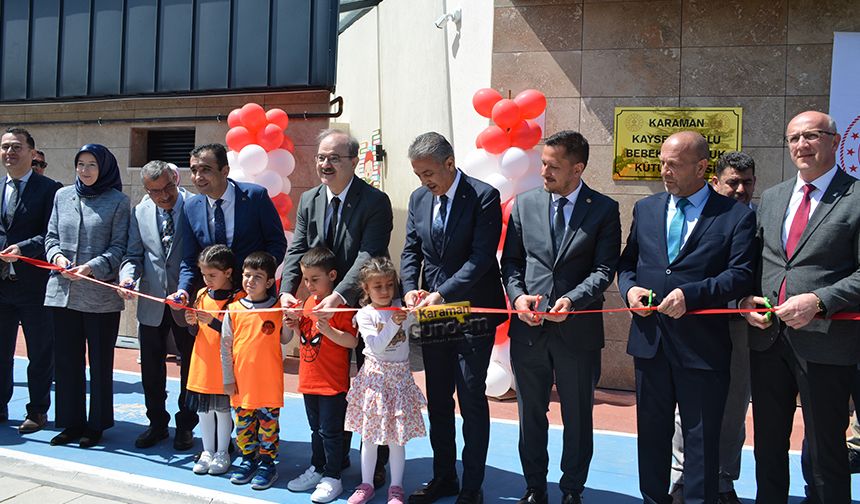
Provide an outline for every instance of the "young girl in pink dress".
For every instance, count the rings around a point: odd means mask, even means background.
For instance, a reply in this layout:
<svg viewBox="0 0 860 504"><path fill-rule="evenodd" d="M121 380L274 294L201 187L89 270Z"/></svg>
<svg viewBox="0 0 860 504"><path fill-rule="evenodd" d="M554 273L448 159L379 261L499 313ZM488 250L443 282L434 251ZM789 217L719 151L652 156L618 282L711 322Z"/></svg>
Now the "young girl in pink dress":
<svg viewBox="0 0 860 504"><path fill-rule="evenodd" d="M362 482L348 500L348 504L364 504L374 497L373 478L378 445L388 445L390 452L391 485L388 491L388 504L401 504L405 501L402 485L405 462L405 445L409 439L426 435L421 409L427 402L415 383L409 367L409 342L401 325L407 316L401 308L401 300L394 297L397 291L397 273L389 258L372 258L362 269L360 277L366 304L354 317L365 343L364 354L365 360L347 395L348 405L344 428L359 434L362 438L361 461Z"/></svg>

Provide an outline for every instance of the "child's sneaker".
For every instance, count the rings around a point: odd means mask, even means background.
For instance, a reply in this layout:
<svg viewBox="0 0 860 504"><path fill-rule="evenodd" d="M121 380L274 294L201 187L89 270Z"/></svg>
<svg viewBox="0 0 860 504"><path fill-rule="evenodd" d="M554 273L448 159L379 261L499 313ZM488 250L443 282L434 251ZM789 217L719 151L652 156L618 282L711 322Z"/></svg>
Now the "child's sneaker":
<svg viewBox="0 0 860 504"><path fill-rule="evenodd" d="M315 490L311 496L311 502L319 504L325 504L330 502L337 498L343 491L341 480L329 477L323 477L317 485Z"/></svg>
<svg viewBox="0 0 860 504"><path fill-rule="evenodd" d="M243 457L241 462L238 467L233 473L230 478L231 483L239 485L248 483L253 477L256 471L258 463L257 463L253 455L247 457Z"/></svg>
<svg viewBox="0 0 860 504"><path fill-rule="evenodd" d="M264 490L269 488L276 481L278 476L274 462L265 462L260 464L255 475L251 481L251 488L254 490Z"/></svg>
<svg viewBox="0 0 860 504"><path fill-rule="evenodd" d="M208 474L213 475L218 475L225 474L231 468L231 460L227 451L220 451L215 453L209 466Z"/></svg>
<svg viewBox="0 0 860 504"><path fill-rule="evenodd" d="M194 473L200 475L207 474L209 471L211 463L213 459L212 454L209 452L204 450L201 454L198 460L195 464L192 469Z"/></svg>
<svg viewBox="0 0 860 504"><path fill-rule="evenodd" d="M388 492L388 504L404 504L405 498L405 493L402 487L398 486L390 486Z"/></svg>
<svg viewBox="0 0 860 504"><path fill-rule="evenodd" d="M348 500L348 504L365 504L373 498L374 494L374 489L372 485L363 483L358 485L352 495Z"/></svg>
<svg viewBox="0 0 860 504"><path fill-rule="evenodd" d="M322 477L322 473L317 472L315 467L311 465L305 472L292 480L288 482L287 488L291 491L296 492L301 492L313 489L318 485Z"/></svg>

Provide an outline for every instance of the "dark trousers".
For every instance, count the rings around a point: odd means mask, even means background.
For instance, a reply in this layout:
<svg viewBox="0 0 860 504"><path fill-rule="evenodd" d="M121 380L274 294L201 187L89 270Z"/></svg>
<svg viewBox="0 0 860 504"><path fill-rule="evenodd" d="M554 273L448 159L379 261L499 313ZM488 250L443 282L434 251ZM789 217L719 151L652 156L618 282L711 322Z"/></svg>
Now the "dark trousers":
<svg viewBox="0 0 860 504"><path fill-rule="evenodd" d="M808 457L807 481L813 484L808 489L812 503L838 504L850 502L850 481L845 434L848 423L848 401L856 370L855 365L841 366L806 362L798 357L781 333L772 346L763 352L751 351L751 368L757 488L756 500L757 504L783 503L787 500L789 489L789 443L798 392L801 400Z"/></svg>
<svg viewBox="0 0 860 504"><path fill-rule="evenodd" d="M377 450L376 471L384 470L385 465L388 463L390 455L389 449L387 445L378 445ZM354 351L356 352L356 361L357 369L360 370L364 363L365 358L363 354L363 351L365 347L363 338L359 337L358 340L358 344ZM345 435L344 440L345 444L344 449L347 458L349 453L352 434L350 431L345 431Z"/></svg>
<svg viewBox="0 0 860 504"><path fill-rule="evenodd" d="M117 338L121 312L99 313L87 313L64 308L54 308L55 340L55 382L56 418L55 423L57 427L79 429L86 428L96 431L102 431L114 425L113 393L113 376L114 348ZM89 362L90 390L89 415L86 408L86 365L85 352Z"/></svg>
<svg viewBox="0 0 860 504"><path fill-rule="evenodd" d="M668 360L661 345L653 359L634 358L637 397L638 461L640 488L646 504L672 504L672 498L669 494L675 409L677 405L681 420L685 451L684 474L684 502L688 504L715 503L718 495L719 465L719 436L729 383L729 370L718 371L684 368L673 364Z"/></svg>
<svg viewBox="0 0 860 504"><path fill-rule="evenodd" d="M583 491L593 453L593 420L592 416L594 391L600 375L600 350L582 351L571 350L557 333L544 330L530 343L511 339L511 359L516 385L520 423L519 452L527 487L546 490L549 459L547 448L549 427L547 415L552 387L555 382L560 401L563 426L563 443L561 460L562 476L559 486L564 493L579 493Z"/></svg>
<svg viewBox="0 0 860 504"><path fill-rule="evenodd" d="M312 457L311 462L318 472L322 472L323 476L339 479L341 474L343 458L343 444L344 422L347 405L345 392L334 396L326 396L311 394L304 394L304 401L311 434Z"/></svg>
<svg viewBox="0 0 860 504"><path fill-rule="evenodd" d="M492 349L492 337L479 338L473 343L466 339L462 341L430 342L422 346L427 394L427 402L430 427L430 440L433 451L433 468L434 478L456 477L456 439L453 395L456 389L463 425L464 446L462 453L463 475L462 480L462 490L480 490L483 481L489 441L489 410L485 393L486 387L485 383Z"/></svg>
<svg viewBox="0 0 860 504"><path fill-rule="evenodd" d="M13 393L14 380L13 376L14 364L14 355L18 333L19 321L23 328L29 362L27 366L27 384L29 392L29 402L26 406L27 415L46 414L51 404L50 394L54 373L54 330L52 312L40 303L36 304L19 304L9 299L5 299L0 302L0 360L4 363L0 373L0 407L5 411Z"/></svg>
<svg viewBox="0 0 860 504"><path fill-rule="evenodd" d="M147 414L151 427L158 429L166 428L170 418L165 406L167 398L166 385L167 372L166 367L167 345L171 330L180 356L180 393L178 399L178 411L175 416L175 427L180 430L193 430L198 421L197 413L187 407L186 388L191 357L195 338L188 331L186 327L179 326L175 321L169 307L165 306L161 324L157 327L139 324L139 337L141 357L141 371Z"/></svg>

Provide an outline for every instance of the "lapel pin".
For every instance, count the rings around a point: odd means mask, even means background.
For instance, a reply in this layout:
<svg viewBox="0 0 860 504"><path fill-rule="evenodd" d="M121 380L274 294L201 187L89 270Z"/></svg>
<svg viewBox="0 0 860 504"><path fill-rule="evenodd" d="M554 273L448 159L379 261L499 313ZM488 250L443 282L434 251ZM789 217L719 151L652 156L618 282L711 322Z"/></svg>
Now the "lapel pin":
<svg viewBox="0 0 860 504"><path fill-rule="evenodd" d="M592 202L591 198L587 198L586 201L586 203L590 203Z"/></svg>

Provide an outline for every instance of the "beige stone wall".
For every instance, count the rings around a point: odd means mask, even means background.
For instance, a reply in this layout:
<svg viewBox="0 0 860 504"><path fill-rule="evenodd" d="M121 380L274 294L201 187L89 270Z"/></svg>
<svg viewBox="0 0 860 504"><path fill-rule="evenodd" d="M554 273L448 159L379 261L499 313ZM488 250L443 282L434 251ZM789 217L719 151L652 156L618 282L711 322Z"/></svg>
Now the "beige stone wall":
<svg viewBox="0 0 860 504"><path fill-rule="evenodd" d="M727 1L687 0L633 1L495 0L492 86L506 94L532 87L542 90L548 97L547 132L577 129L589 139L593 152L585 176L586 183L620 202L625 237L629 226L633 203L643 196L663 190L660 182L614 182L611 177L613 114L615 106L743 106L743 148L757 161L758 193L795 173L782 140L784 126L793 115L808 108L828 112L833 31L860 31L857 0L816 1L810 0L735 0ZM625 353L629 316L606 316L606 339L601 386L628 389L634 388L632 361ZM614 285L606 296L608 308L622 305Z"/></svg>
<svg viewBox="0 0 860 504"><path fill-rule="evenodd" d="M278 106L291 114L301 114L307 112L329 112L329 92L313 92L277 93L270 94L114 100L26 105L0 105L0 123L5 127L23 125L31 132L39 149L45 152L49 165L46 174L68 186L74 179L74 157L80 147L87 143L100 143L108 147L116 156L122 172L124 191L135 205L144 194L139 177L139 168L149 160L132 155L134 142L141 141L132 133L133 129L195 128L195 144L223 142L227 131L226 116L231 110L252 101L268 109ZM290 178L292 183L291 197L296 204L302 192L319 183L314 171L313 157L316 153L316 135L330 123L326 118L309 119L291 118L287 131L296 145L296 169ZM56 121L80 121L98 119L136 119L166 117L205 118L166 123L152 122L128 122L97 124L57 124ZM130 303L123 314L120 335L135 337L137 332L134 304ZM182 185L193 192L186 163L182 172ZM209 117L218 115L223 118L220 122ZM289 217L294 220L295 208Z"/></svg>

